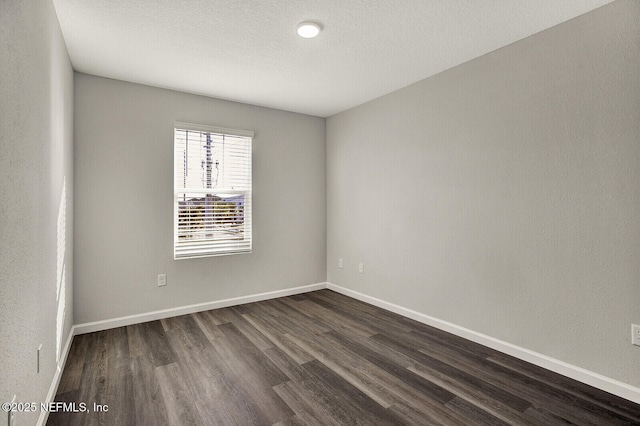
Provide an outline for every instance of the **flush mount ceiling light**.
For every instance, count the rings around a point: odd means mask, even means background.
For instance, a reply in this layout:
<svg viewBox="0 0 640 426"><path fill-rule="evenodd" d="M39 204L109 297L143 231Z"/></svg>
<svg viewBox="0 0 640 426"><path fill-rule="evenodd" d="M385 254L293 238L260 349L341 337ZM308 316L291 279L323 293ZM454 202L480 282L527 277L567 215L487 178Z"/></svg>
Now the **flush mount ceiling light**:
<svg viewBox="0 0 640 426"><path fill-rule="evenodd" d="M299 23L297 27L297 31L298 35L304 38L312 38L317 36L321 30L320 24L310 21L305 21L300 23Z"/></svg>

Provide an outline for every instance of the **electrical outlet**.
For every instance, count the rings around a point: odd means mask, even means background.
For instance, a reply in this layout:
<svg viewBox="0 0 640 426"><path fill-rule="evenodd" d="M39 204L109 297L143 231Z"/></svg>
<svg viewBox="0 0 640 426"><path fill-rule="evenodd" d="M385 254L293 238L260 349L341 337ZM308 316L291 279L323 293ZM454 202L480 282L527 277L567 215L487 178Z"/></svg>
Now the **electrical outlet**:
<svg viewBox="0 0 640 426"><path fill-rule="evenodd" d="M159 287L162 286L166 286L167 284L166 278L166 274L159 274L157 280L157 284Z"/></svg>
<svg viewBox="0 0 640 426"><path fill-rule="evenodd" d="M37 361L36 359L37 365L37 371L35 372L39 373L40 371L40 357L42 346L42 344L41 343L37 349Z"/></svg>
<svg viewBox="0 0 640 426"><path fill-rule="evenodd" d="M640 325L636 325L632 324L632 344L635 345L640 346Z"/></svg>
<svg viewBox="0 0 640 426"><path fill-rule="evenodd" d="M364 272L364 267L363 263L359 263L359 268L358 266L359 273L363 274Z"/></svg>
<svg viewBox="0 0 640 426"><path fill-rule="evenodd" d="M7 422L8 426L14 426L15 424L15 412L14 410L10 410L7 414L8 414L8 418ZM13 407L16 402L17 396L18 395L14 395L11 401L11 407Z"/></svg>
<svg viewBox="0 0 640 426"><path fill-rule="evenodd" d="M341 268L342 269L344 264L343 263L343 259L341 258L339 258L338 263L339 268Z"/></svg>

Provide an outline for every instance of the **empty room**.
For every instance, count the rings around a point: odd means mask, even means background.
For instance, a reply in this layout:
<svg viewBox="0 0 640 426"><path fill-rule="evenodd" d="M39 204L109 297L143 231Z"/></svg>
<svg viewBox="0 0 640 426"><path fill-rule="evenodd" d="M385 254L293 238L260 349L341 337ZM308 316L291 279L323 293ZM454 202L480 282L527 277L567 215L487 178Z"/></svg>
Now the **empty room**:
<svg viewBox="0 0 640 426"><path fill-rule="evenodd" d="M193 2L136 0L1 0L0 17L0 426L29 425L640 425L640 0L403 0L399 1L203 0Z"/></svg>

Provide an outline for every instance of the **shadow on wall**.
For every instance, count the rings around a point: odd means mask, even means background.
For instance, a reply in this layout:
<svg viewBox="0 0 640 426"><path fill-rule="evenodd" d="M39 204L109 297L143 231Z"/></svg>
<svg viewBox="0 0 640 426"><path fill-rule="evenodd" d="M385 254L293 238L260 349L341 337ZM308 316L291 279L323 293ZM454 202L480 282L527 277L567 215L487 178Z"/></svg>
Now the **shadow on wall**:
<svg viewBox="0 0 640 426"><path fill-rule="evenodd" d="M66 207L67 203L66 196L66 177L64 177L63 182L57 220L57 270L56 274L57 286L56 294L57 306L56 339L56 362L59 362L62 350L62 343L66 311L66 280L65 267L66 245Z"/></svg>

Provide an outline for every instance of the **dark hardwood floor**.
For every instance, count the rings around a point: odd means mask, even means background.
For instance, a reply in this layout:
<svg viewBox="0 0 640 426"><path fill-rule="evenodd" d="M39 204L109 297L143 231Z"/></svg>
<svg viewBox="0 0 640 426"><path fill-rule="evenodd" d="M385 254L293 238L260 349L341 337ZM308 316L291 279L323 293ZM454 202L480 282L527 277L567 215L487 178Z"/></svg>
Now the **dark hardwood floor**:
<svg viewBox="0 0 640 426"><path fill-rule="evenodd" d="M328 290L326 290L75 336L55 400L87 404L88 413L51 412L48 425L266 425L431 424L458 425L480 424L497 425L595 425L640 424L640 405L636 404L441 331ZM94 403L109 407L107 412L93 412Z"/></svg>

